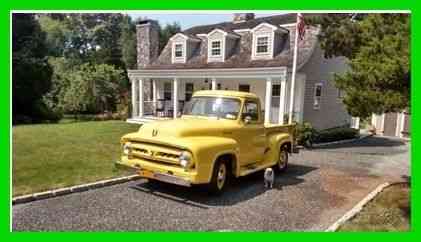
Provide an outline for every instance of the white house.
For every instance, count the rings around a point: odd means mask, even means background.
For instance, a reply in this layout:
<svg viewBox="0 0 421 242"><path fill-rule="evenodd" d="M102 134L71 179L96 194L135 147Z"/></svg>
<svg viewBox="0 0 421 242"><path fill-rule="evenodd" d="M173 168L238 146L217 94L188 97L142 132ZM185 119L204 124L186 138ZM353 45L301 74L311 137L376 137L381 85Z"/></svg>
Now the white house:
<svg viewBox="0 0 421 242"><path fill-rule="evenodd" d="M285 14L254 19L254 14L234 14L234 21L193 27L174 35L168 42L162 51L158 54L158 24L152 20L143 20L137 23L137 37L138 69L128 71L132 87L132 116L127 122L145 122L156 119L174 118L180 115L183 107L190 99L194 91L208 89L236 90L256 93L261 98L266 123L283 123L288 118L290 97L293 96L293 116L296 121L310 121L315 128L323 129L351 123L351 118L347 113L342 102L342 94L333 84L333 74L344 72L347 66L344 58L325 59L317 39L319 28L312 26L307 26L305 37L299 41L296 82L294 90L291 90L291 71L292 67L296 14Z"/></svg>

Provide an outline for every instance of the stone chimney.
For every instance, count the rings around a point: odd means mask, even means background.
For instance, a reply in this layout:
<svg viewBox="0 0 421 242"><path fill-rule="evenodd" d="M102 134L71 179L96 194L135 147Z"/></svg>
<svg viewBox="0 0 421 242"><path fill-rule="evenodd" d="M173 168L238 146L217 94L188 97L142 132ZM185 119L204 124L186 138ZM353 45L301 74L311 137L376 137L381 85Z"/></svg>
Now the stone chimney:
<svg viewBox="0 0 421 242"><path fill-rule="evenodd" d="M233 23L239 23L254 19L255 16L254 13L235 13L233 17Z"/></svg>
<svg viewBox="0 0 421 242"><path fill-rule="evenodd" d="M159 54L159 26L157 21L151 20L141 20L136 23L137 48L137 66L139 70L150 64L155 60L156 60Z"/></svg>

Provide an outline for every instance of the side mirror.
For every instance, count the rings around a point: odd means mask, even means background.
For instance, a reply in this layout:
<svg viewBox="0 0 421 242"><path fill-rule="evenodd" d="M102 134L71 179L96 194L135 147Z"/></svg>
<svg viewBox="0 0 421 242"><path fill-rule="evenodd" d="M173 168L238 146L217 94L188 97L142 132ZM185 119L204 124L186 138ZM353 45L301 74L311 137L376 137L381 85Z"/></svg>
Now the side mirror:
<svg viewBox="0 0 421 242"><path fill-rule="evenodd" d="M244 123L247 124L249 124L251 122L252 118L250 116L246 116L244 119Z"/></svg>

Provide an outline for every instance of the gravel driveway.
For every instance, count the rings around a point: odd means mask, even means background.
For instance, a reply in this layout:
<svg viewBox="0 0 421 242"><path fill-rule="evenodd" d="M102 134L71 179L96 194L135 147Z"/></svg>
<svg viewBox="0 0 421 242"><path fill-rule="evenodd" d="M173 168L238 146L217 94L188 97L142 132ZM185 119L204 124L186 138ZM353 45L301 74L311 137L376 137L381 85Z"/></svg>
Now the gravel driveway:
<svg viewBox="0 0 421 242"><path fill-rule="evenodd" d="M297 155L291 157L289 170L284 174L278 176L273 190L265 190L263 186L263 174L259 173L233 181L224 194L219 197L211 197L199 188L187 188L155 182L150 184L144 180L140 180L89 191L13 206L13 220L12 225L14 231L28 230L35 231L61 231L65 230L82 231L104 230L123 231L177 230L190 231L240 230L255 231L304 231L324 230L358 202L383 181L395 181L409 176L409 144L401 140L376 137L371 137L356 142L302 151Z"/></svg>

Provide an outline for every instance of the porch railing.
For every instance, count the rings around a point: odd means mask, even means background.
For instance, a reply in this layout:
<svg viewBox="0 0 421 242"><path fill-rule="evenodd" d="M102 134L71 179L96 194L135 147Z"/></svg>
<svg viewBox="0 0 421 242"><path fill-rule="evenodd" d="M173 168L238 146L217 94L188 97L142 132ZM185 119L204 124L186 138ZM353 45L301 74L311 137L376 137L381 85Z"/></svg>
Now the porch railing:
<svg viewBox="0 0 421 242"><path fill-rule="evenodd" d="M172 100L159 100L155 101L144 101L143 106L143 111L144 115L147 115L159 117L173 117L174 108ZM177 115L180 116L183 110L185 104L185 100L179 100L178 106Z"/></svg>

